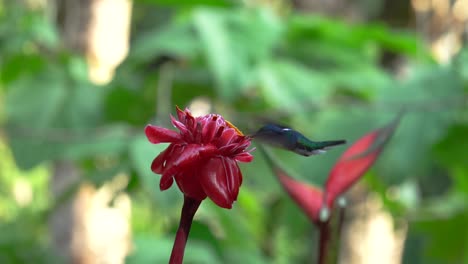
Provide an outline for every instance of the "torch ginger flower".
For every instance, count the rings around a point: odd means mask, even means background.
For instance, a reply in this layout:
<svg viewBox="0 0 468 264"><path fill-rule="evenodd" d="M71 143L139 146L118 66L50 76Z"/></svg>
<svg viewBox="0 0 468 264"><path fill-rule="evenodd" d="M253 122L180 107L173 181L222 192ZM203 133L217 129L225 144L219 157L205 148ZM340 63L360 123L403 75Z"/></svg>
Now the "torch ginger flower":
<svg viewBox="0 0 468 264"><path fill-rule="evenodd" d="M171 116L172 124L180 131L178 132L166 128L150 125L146 126L145 133L149 141L154 144L165 143L170 143L167 149L160 153L151 164L151 168L154 173L161 174L160 189L165 190L171 187L175 179L179 188L184 195L184 205L182 210L181 221L176 237L170 263L182 263L183 253L193 217L202 200L208 197L219 206L225 208L231 208L233 203L237 198L242 180L242 174L237 162L251 162L253 157L247 149L251 143L250 138L245 136L234 126L219 115L211 114L199 117L193 117L188 109L183 111L177 107L178 120Z"/></svg>
<svg viewBox="0 0 468 264"><path fill-rule="evenodd" d="M172 186L174 179L182 192L187 196L198 200L202 200L208 197L221 207L230 208L237 197L242 180L242 174L236 161L251 162L254 157L245 149L250 146L250 139L242 134L237 128L218 115L212 114L194 118L188 109L184 111L177 108L178 120L171 116L172 124L181 132L178 132L161 127L149 125L145 128L146 136L152 144L165 143L171 143L168 148L155 158L151 166L153 173L162 174L160 182L160 189L165 190Z"/></svg>

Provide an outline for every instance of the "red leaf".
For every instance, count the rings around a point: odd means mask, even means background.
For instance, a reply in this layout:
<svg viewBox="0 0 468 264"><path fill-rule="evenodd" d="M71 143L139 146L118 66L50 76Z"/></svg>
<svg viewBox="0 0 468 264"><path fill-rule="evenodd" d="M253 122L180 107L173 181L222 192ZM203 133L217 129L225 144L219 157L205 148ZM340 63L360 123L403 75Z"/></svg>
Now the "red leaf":
<svg viewBox="0 0 468 264"><path fill-rule="evenodd" d="M291 177L281 169L276 167L274 170L275 174L283 187L291 197L299 206L313 222L318 223L319 221L319 214L323 203L322 192L319 188L310 184L304 183L296 180Z"/></svg>
<svg viewBox="0 0 468 264"><path fill-rule="evenodd" d="M325 185L325 196L327 206L332 208L335 199L350 188L355 182L361 178L364 174L373 164L376 161L384 147L393 134L400 118L398 117L395 121L384 127L373 131L365 135L344 152L343 154L332 169Z"/></svg>

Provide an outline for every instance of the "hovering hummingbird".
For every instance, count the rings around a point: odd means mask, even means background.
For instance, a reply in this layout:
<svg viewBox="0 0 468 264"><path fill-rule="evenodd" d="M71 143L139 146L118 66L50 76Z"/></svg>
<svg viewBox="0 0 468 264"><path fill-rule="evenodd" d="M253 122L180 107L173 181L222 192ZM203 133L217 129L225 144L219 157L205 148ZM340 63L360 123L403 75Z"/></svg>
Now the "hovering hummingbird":
<svg viewBox="0 0 468 264"><path fill-rule="evenodd" d="M288 127L283 126L275 124L267 124L262 127L255 133L251 137L261 142L265 143L281 148L283 148L304 156L307 156L325 153L328 148L338 145L347 143L345 140L339 140L327 141L315 142L310 140L303 135L299 132Z"/></svg>

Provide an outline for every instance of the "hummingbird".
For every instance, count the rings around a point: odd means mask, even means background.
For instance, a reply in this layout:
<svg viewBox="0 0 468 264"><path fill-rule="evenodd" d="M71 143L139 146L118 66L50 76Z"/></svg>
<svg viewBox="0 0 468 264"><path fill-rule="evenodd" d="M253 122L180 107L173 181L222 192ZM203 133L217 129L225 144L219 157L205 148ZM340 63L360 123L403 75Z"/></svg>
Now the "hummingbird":
<svg viewBox="0 0 468 264"><path fill-rule="evenodd" d="M312 141L299 132L291 128L284 126L276 124L267 124L262 127L250 137L264 143L277 147L289 150L303 156L308 156L325 153L328 148L338 145L344 144L347 142L344 140L340 140L324 141L318 142Z"/></svg>

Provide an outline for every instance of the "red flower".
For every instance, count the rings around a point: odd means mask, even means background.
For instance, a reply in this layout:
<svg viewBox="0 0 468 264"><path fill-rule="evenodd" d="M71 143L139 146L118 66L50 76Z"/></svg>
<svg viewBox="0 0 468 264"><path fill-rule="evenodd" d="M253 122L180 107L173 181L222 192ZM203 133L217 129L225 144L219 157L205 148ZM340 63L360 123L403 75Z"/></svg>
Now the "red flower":
<svg viewBox="0 0 468 264"><path fill-rule="evenodd" d="M180 131L178 132L161 127L150 125L146 125L145 132L150 142L154 144L165 143L171 143L168 148L158 155L151 164L152 171L162 175L160 182L160 190L167 190L175 180L180 190L188 197L200 201L208 197L221 207L226 208L231 208L233 203L237 198L242 179L242 174L236 162L250 162L254 158L247 149L251 143L250 138L245 136L234 126L219 115L213 114L194 118L188 109L184 111L177 108L178 120L171 116L172 124Z"/></svg>

